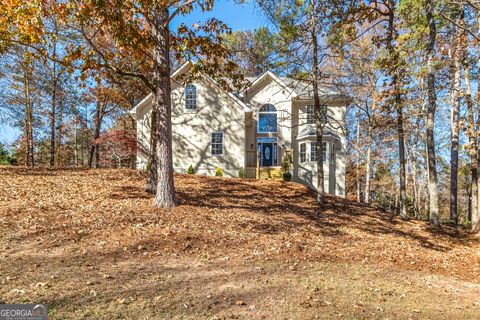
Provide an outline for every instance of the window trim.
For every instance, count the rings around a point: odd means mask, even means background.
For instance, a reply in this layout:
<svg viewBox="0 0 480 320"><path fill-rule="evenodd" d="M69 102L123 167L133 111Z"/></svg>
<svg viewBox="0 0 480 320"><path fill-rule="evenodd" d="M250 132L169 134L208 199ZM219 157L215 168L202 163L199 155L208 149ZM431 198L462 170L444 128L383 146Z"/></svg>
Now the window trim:
<svg viewBox="0 0 480 320"><path fill-rule="evenodd" d="M225 152L225 136L223 131L215 131L210 133L210 155L214 157L223 157ZM222 153L220 154L213 154L213 145L221 145L222 147ZM220 133L222 138L222 142L220 143L216 142L215 144L213 141L213 136L214 134L218 134Z"/></svg>
<svg viewBox="0 0 480 320"><path fill-rule="evenodd" d="M196 85L192 83L188 83L185 87L184 96L184 111L187 112L197 112L198 108L198 89ZM189 86L190 88L194 88L194 94L195 94L194 98L191 97L187 97L188 90ZM195 103L195 108L187 108L187 103L190 101L194 101Z"/></svg>
<svg viewBox="0 0 480 320"><path fill-rule="evenodd" d="M257 133L261 134L278 133L278 110L273 103L266 103L264 105L263 103L259 109L258 114L257 129ZM275 131L260 131L260 118L261 114L275 114ZM269 105L271 106L276 110L274 111L261 111L262 108Z"/></svg>

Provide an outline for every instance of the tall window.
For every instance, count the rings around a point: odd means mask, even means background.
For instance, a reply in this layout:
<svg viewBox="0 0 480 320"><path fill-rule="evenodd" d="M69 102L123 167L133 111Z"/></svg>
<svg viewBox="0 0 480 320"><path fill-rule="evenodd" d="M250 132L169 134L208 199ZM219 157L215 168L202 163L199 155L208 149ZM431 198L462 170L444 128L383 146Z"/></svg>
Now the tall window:
<svg viewBox="0 0 480 320"><path fill-rule="evenodd" d="M211 136L211 152L212 156L222 156L224 151L224 136L223 132L213 132Z"/></svg>
<svg viewBox="0 0 480 320"><path fill-rule="evenodd" d="M328 121L328 115L327 106L325 105L321 105L320 108L319 112L320 114L320 120L322 124L326 124Z"/></svg>
<svg viewBox="0 0 480 320"><path fill-rule="evenodd" d="M197 90L196 86L192 84L188 84L185 89L185 110L190 111L195 111L197 108Z"/></svg>
<svg viewBox="0 0 480 320"><path fill-rule="evenodd" d="M334 164L336 160L335 151L335 145L333 142L330 146L330 163Z"/></svg>
<svg viewBox="0 0 480 320"><path fill-rule="evenodd" d="M317 143L315 142L311 142L310 145L310 161L317 161L318 157L318 152ZM323 142L323 161L326 161L327 143L325 142Z"/></svg>
<svg viewBox="0 0 480 320"><path fill-rule="evenodd" d="M259 111L258 130L259 133L273 133L277 132L277 109L271 104L266 104L261 107Z"/></svg>
<svg viewBox="0 0 480 320"><path fill-rule="evenodd" d="M314 106L312 105L307 105L306 108L306 123L309 124L314 124Z"/></svg>
<svg viewBox="0 0 480 320"><path fill-rule="evenodd" d="M306 143L302 143L300 144L300 148L299 159L300 163L302 163L306 162Z"/></svg>
<svg viewBox="0 0 480 320"><path fill-rule="evenodd" d="M315 142L311 142L310 145L310 161L317 161L318 153L317 143Z"/></svg>

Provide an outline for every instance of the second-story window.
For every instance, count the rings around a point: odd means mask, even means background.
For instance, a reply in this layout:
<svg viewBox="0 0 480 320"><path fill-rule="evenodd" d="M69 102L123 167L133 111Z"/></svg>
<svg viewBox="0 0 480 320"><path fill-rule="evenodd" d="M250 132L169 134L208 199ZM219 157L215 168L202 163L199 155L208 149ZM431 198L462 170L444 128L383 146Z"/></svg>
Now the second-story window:
<svg viewBox="0 0 480 320"><path fill-rule="evenodd" d="M306 108L306 124L314 124L314 106L312 105L307 105Z"/></svg>
<svg viewBox="0 0 480 320"><path fill-rule="evenodd" d="M261 107L259 111L258 128L258 132L261 133L276 133L277 131L277 109L271 104L266 104Z"/></svg>
<svg viewBox="0 0 480 320"><path fill-rule="evenodd" d="M188 111L195 111L197 108L197 90L196 86L192 84L188 84L185 89L185 110Z"/></svg>
<svg viewBox="0 0 480 320"><path fill-rule="evenodd" d="M306 117L306 124L315 124L315 115L314 106L312 105L307 105L305 111ZM327 113L328 113L326 105L321 105L320 108L319 112L320 120L322 124L326 124L328 119L327 120L328 116Z"/></svg>

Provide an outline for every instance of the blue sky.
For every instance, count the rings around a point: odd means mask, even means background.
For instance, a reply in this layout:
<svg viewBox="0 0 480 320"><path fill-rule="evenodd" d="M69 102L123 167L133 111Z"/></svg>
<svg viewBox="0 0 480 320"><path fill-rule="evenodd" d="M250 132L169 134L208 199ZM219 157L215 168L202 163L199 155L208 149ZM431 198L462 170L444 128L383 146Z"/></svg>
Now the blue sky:
<svg viewBox="0 0 480 320"><path fill-rule="evenodd" d="M233 30L251 30L263 26L267 26L267 22L265 18L255 6L252 0L248 0L243 4L238 4L231 0L216 0L213 11L207 13L203 13L199 10L196 10L191 14L185 17L181 16L177 17L173 22L173 27L177 26L179 23L184 22L188 25L199 21L202 22L209 18L214 17L226 23ZM21 132L17 129L5 124L0 124L0 142L4 143L8 145L15 141Z"/></svg>
<svg viewBox="0 0 480 320"><path fill-rule="evenodd" d="M266 26L267 22L265 18L256 7L253 1L249 0L243 4L238 4L231 0L217 0L215 3L214 8L211 12L203 13L198 9L188 16L183 17L179 17L173 21L173 27L180 22L184 22L188 25L198 21L203 21L209 18L214 17L226 23L233 30L251 30L262 26Z"/></svg>

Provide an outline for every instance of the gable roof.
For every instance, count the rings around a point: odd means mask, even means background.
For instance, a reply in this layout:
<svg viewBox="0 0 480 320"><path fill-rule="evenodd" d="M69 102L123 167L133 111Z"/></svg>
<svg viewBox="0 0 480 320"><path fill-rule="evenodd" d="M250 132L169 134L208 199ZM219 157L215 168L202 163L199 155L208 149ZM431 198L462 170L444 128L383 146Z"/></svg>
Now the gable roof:
<svg viewBox="0 0 480 320"><path fill-rule="evenodd" d="M253 83L246 89L247 92L253 88L257 87L262 84L262 81L269 78L279 84L280 86L288 91L292 98L303 99L309 99L313 98L313 85L307 81L299 79L293 79L289 77L281 76L276 75L270 71L267 71L260 76L255 78L246 78ZM333 87L323 86L319 88L319 95L322 100L339 101L345 102L349 103L351 100L348 96L338 93Z"/></svg>
<svg viewBox="0 0 480 320"><path fill-rule="evenodd" d="M271 71L267 71L255 79L251 78L250 80L253 80L252 84L246 89L247 92L256 87L262 84L263 81L269 78L274 81L284 89L288 91L289 95L293 97L297 95L294 90L290 87L281 79L273 73Z"/></svg>
<svg viewBox="0 0 480 320"><path fill-rule="evenodd" d="M129 111L130 114L135 115L138 110L143 108L149 105L153 102L153 93L151 92ZM172 81L174 79L181 74L189 68L190 68L192 64L191 61L187 61L175 70L173 72L170 77ZM227 96L231 99L242 108L243 108L244 112L251 112L250 108L231 92L230 91L226 91ZM201 75L218 88L222 89L221 88L217 81L207 75Z"/></svg>

